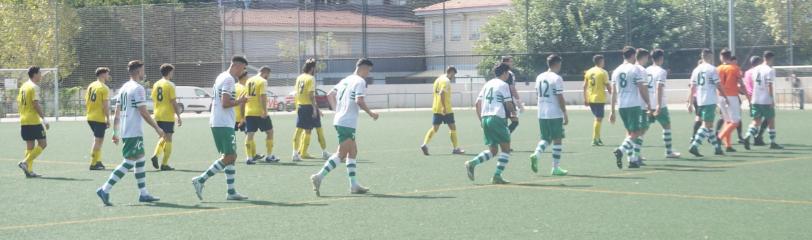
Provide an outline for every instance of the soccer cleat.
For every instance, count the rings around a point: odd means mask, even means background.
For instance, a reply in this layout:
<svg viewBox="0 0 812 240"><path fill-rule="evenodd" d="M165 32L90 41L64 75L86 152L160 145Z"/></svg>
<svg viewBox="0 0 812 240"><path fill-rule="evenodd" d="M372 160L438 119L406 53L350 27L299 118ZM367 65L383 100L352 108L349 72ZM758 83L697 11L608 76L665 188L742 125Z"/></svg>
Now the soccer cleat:
<svg viewBox="0 0 812 240"><path fill-rule="evenodd" d="M90 166L89 169L90 170L92 171L97 170L105 170L105 166L100 163L102 162L99 162L95 164Z"/></svg>
<svg viewBox="0 0 812 240"><path fill-rule="evenodd" d="M103 189L99 188L96 192L97 196L101 199L102 203L106 206L112 206L112 205L109 201L109 193L104 192Z"/></svg>
<svg viewBox="0 0 812 240"><path fill-rule="evenodd" d="M422 153L426 156L427 156L431 155L429 153L428 147L425 145L421 145L420 150L421 148Z"/></svg>
<svg viewBox="0 0 812 240"><path fill-rule="evenodd" d="M738 143L740 144L744 144L745 140L743 138L739 138Z"/></svg>
<svg viewBox="0 0 812 240"><path fill-rule="evenodd" d="M467 172L467 173L469 180L474 181L475 177L474 172L475 174L475 165L473 165L469 162L471 161L466 161L464 165L465 165Z"/></svg>
<svg viewBox="0 0 812 240"><path fill-rule="evenodd" d="M247 159L246 159L245 163L248 165L252 165L256 164L256 160L255 160L251 158Z"/></svg>
<svg viewBox="0 0 812 240"><path fill-rule="evenodd" d="M192 179L192 183L195 190L195 194L197 195L198 199L202 201L203 199L203 195L202 197L203 192L204 184L199 181L200 179L200 177L196 177Z"/></svg>
<svg viewBox="0 0 812 240"><path fill-rule="evenodd" d="M458 155L465 154L465 151L463 149L459 148L456 148L452 150L452 154L454 155Z"/></svg>
<svg viewBox="0 0 812 240"><path fill-rule="evenodd" d="M689 153L693 154L696 157L704 157L704 156L700 154L698 148L696 146L692 146L689 151Z"/></svg>
<svg viewBox="0 0 812 240"><path fill-rule="evenodd" d="M291 156L293 157L291 158L293 162L295 162L302 161L301 157L297 154L299 153L295 153Z"/></svg>
<svg viewBox="0 0 812 240"><path fill-rule="evenodd" d="M724 152L721 148L716 148L714 154L714 155L721 156L725 155Z"/></svg>
<svg viewBox="0 0 812 240"><path fill-rule="evenodd" d="M538 173L538 162L539 158L538 157L535 153L530 156L531 169L534 173Z"/></svg>
<svg viewBox="0 0 812 240"><path fill-rule="evenodd" d="M764 146L768 145L764 141L762 137L756 137L754 141L753 146Z"/></svg>
<svg viewBox="0 0 812 240"><path fill-rule="evenodd" d="M369 188L364 187L360 185L355 185L351 187L351 194L364 194L369 192Z"/></svg>
<svg viewBox="0 0 812 240"><path fill-rule="evenodd" d="M314 159L314 156L313 158L310 154L309 156L309 153L303 153L300 158L300 160L303 159Z"/></svg>
<svg viewBox="0 0 812 240"><path fill-rule="evenodd" d="M322 153L322 157L324 160L328 160L330 157L331 155L332 154L326 151L323 151Z"/></svg>
<svg viewBox="0 0 812 240"><path fill-rule="evenodd" d="M776 143L771 143L770 145L770 149L776 150L780 150L784 149L784 147Z"/></svg>
<svg viewBox="0 0 812 240"><path fill-rule="evenodd" d="M24 173L27 178L28 176L29 178L30 174L27 169L27 164L24 162L20 162L19 161L18 166Z"/></svg>
<svg viewBox="0 0 812 240"><path fill-rule="evenodd" d="M597 146L604 146L604 144L602 140L603 139L598 138L597 140L599 145Z"/></svg>
<svg viewBox="0 0 812 240"><path fill-rule="evenodd" d="M159 166L157 154L156 156L152 156L151 159L152 166L156 169L159 169Z"/></svg>
<svg viewBox="0 0 812 240"><path fill-rule="evenodd" d="M176 169L168 165L161 165L160 168L161 171L172 171Z"/></svg>
<svg viewBox="0 0 812 240"><path fill-rule="evenodd" d="M313 187L313 191L314 191L317 197L320 197L320 187L322 179L321 175L317 174L313 174L315 175L311 175L310 180L311 178L311 183Z"/></svg>
<svg viewBox="0 0 812 240"><path fill-rule="evenodd" d="M681 157L681 153L677 152L666 153L666 158L673 158L671 159L679 158Z"/></svg>
<svg viewBox="0 0 812 240"><path fill-rule="evenodd" d="M144 202L148 203L151 202L155 202L160 201L160 198L148 194L146 195L140 195L139 198L139 202Z"/></svg>
<svg viewBox="0 0 812 240"><path fill-rule="evenodd" d="M630 161L628 167L630 169L636 168L640 168L640 166L641 166L639 161Z"/></svg>
<svg viewBox="0 0 812 240"><path fill-rule="evenodd" d="M264 155L260 155L258 154L254 156L253 159L253 160L257 161L255 160L261 160L265 158L265 156Z"/></svg>
<svg viewBox="0 0 812 240"><path fill-rule="evenodd" d="M276 163L280 161L280 159L279 159L273 155L269 155L269 156L265 158L265 162L270 163Z"/></svg>
<svg viewBox="0 0 812 240"><path fill-rule="evenodd" d="M511 182L505 179L500 175L494 175L491 181L493 185L494 184L508 184Z"/></svg>
<svg viewBox="0 0 812 240"><path fill-rule="evenodd" d="M559 167L555 167L557 168L553 168L551 172L551 175L556 176L566 176L568 173L568 171Z"/></svg>
<svg viewBox="0 0 812 240"><path fill-rule="evenodd" d="M593 146L601 146L601 145L598 141L597 139L593 139L592 142L591 146L592 145Z"/></svg>
<svg viewBox="0 0 812 240"><path fill-rule="evenodd" d="M743 144L745 149L747 150L751 150L750 138L747 138L743 140Z"/></svg>
<svg viewBox="0 0 812 240"><path fill-rule="evenodd" d="M238 193L233 193L235 194L229 194L226 199L226 200L235 201L241 201L246 200L249 198Z"/></svg>
<svg viewBox="0 0 812 240"><path fill-rule="evenodd" d="M725 151L728 152L737 152L737 150L731 147L726 147Z"/></svg>
<svg viewBox="0 0 812 240"><path fill-rule="evenodd" d="M616 149L613 153L616 159L616 162L618 169L622 169L623 167L623 153L620 149Z"/></svg>

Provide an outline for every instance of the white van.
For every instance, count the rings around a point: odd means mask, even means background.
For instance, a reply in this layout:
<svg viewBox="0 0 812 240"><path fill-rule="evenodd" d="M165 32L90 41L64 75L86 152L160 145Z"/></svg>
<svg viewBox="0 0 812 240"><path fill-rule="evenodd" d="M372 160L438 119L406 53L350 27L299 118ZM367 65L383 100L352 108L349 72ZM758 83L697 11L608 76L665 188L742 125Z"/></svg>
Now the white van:
<svg viewBox="0 0 812 240"><path fill-rule="evenodd" d="M176 86L176 96L181 112L192 111L199 114L205 111L210 111L213 98L212 98L211 94L202 88L198 87L190 86Z"/></svg>

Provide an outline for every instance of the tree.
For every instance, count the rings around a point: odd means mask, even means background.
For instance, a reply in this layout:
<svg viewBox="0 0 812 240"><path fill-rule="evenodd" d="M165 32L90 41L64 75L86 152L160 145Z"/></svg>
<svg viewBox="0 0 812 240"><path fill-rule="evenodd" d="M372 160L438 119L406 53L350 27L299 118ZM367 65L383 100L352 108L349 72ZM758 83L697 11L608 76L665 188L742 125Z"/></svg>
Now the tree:
<svg viewBox="0 0 812 240"><path fill-rule="evenodd" d="M796 64L804 65L805 64L812 64L812 31L809 26L812 24L812 1L789 1L792 5L792 14L791 18L792 24L792 43L797 46L795 52ZM773 39L777 42L784 44L788 44L789 40L789 35L787 31L787 2L783 1L767 0L757 0L756 3L766 9L764 17L767 25L771 27Z"/></svg>

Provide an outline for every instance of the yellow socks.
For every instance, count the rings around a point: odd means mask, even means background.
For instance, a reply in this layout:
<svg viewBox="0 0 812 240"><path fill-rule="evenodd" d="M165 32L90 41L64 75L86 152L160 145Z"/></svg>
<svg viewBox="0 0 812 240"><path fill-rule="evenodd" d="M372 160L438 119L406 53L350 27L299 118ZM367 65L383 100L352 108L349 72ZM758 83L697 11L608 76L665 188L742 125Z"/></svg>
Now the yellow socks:
<svg viewBox="0 0 812 240"><path fill-rule="evenodd" d="M101 154L101 149L95 149L91 151L91 163L90 165L92 166L100 162Z"/></svg>
<svg viewBox="0 0 812 240"><path fill-rule="evenodd" d="M601 127L602 123L603 122L595 120L593 124L593 140L595 140L600 139Z"/></svg>
<svg viewBox="0 0 812 240"><path fill-rule="evenodd" d="M163 150L165 143L165 141L162 137L158 142L155 149L153 156L157 156L165 150Z"/></svg>
<svg viewBox="0 0 812 240"><path fill-rule="evenodd" d="M301 135L304 131L304 130L300 128L296 128L294 132L293 141L293 150L298 153L300 147Z"/></svg>
<svg viewBox="0 0 812 240"><path fill-rule="evenodd" d="M300 144L300 148L299 151L300 155L307 155L307 152L310 144L311 138L311 133L304 132L303 134L302 141Z"/></svg>
<svg viewBox="0 0 812 240"><path fill-rule="evenodd" d="M166 166L168 163L168 161L172 151L172 142L166 141L165 140L163 147L163 153L162 166Z"/></svg>
<svg viewBox="0 0 812 240"><path fill-rule="evenodd" d="M248 138L245 142L245 149L247 157L248 158L252 158L256 155L256 151L255 144L254 140L248 140Z"/></svg>
<svg viewBox="0 0 812 240"><path fill-rule="evenodd" d="M316 128L317 135L318 141L320 145L321 149L325 150L327 148L326 143L326 142L322 128Z"/></svg>
<svg viewBox="0 0 812 240"><path fill-rule="evenodd" d="M273 153L273 139L266 139L266 144L267 154L269 155Z"/></svg>
<svg viewBox="0 0 812 240"><path fill-rule="evenodd" d="M454 149L458 148L458 141L457 134L456 130L451 130L450 132L450 136L452 145Z"/></svg>
<svg viewBox="0 0 812 240"><path fill-rule="evenodd" d="M430 128L426 134L424 140L423 145L427 145L435 133L434 128Z"/></svg>
<svg viewBox="0 0 812 240"><path fill-rule="evenodd" d="M32 171L33 161L35 159L41 154L43 150L44 149L39 146L37 146L29 152L26 156L25 161L29 172Z"/></svg>

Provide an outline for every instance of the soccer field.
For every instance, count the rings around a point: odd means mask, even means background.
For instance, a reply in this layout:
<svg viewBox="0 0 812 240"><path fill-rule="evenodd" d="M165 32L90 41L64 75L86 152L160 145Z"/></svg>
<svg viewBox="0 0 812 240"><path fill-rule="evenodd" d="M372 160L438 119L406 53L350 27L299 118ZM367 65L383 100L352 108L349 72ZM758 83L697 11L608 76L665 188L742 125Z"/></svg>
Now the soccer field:
<svg viewBox="0 0 812 240"><path fill-rule="evenodd" d="M700 160L687 153L693 118L686 111L673 111L675 149L683 153L683 159L665 159L659 124L651 127L643 151L649 166L632 170L618 170L611 152L623 138L622 124L604 124L603 139L607 146L591 147L591 115L585 111L570 111L561 166L571 171L568 177L550 177L550 153L543 155L540 174L531 173L528 158L539 136L535 110L522 116L522 123L513 137L514 152L504 175L513 185L489 185L497 161L490 161L477 167L477 180L469 182L462 163L484 149L480 128L472 111L456 111L460 142L467 151L467 156L451 155L447 129L443 127L430 144L433 155L425 158L418 149L431 120L431 112L383 112L376 123L362 114L357 138L359 144L358 179L372 190L370 195L349 195L346 168L341 165L324 180L320 199L311 190L309 176L322 168L322 159L310 159L294 165L290 160L294 116L274 116L276 156L283 158L280 164L237 165L236 186L250 201L226 201L225 175L219 174L207 181L203 203L196 198L190 179L203 172L217 156L206 118L185 119L184 126L176 130L173 156L169 163L179 170L171 172L156 172L148 162L147 185L151 193L163 199L157 204L140 204L133 174L129 172L110 193L114 207L103 207L94 191L108 178L110 171L88 171L91 132L85 122L54 122L48 134L48 147L34 164L34 170L46 177L27 180L15 164L22 159L24 143L20 140L18 123L0 123L4 144L0 145L0 202L4 207L0 221L0 239L404 239L716 239L811 239L812 211L812 173L812 149L805 121L812 118L810 111L778 111L778 139L787 149L779 151L756 146L751 152L734 145L740 152L721 157L714 156L708 143L701 148L706 157ZM103 150L103 161L109 170L121 162L120 148L107 141ZM324 120L330 152L334 151L337 142L329 115ZM155 134L146 126L146 149L149 156L156 142ZM238 158L244 160L243 135L238 134ZM319 147L314 138L310 153L315 155Z"/></svg>

